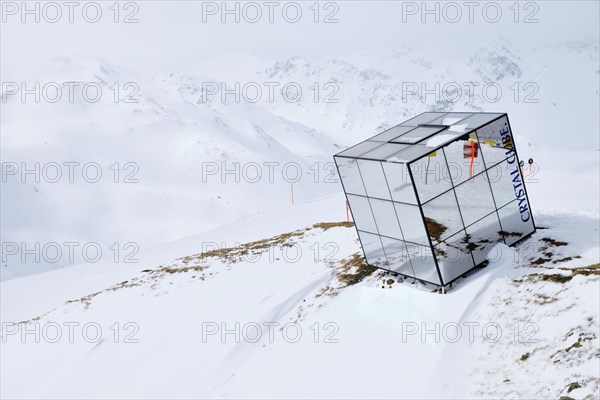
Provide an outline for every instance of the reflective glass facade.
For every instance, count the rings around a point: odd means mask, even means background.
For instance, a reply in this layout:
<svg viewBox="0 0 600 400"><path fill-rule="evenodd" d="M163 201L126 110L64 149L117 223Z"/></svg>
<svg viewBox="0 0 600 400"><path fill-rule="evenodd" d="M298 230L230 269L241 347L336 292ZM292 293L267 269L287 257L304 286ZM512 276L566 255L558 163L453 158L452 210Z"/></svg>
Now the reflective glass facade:
<svg viewBox="0 0 600 400"><path fill-rule="evenodd" d="M513 244L536 231L507 115L499 113L446 113L426 112L354 146L334 156L366 260L371 265L443 287L485 261L496 243Z"/></svg>

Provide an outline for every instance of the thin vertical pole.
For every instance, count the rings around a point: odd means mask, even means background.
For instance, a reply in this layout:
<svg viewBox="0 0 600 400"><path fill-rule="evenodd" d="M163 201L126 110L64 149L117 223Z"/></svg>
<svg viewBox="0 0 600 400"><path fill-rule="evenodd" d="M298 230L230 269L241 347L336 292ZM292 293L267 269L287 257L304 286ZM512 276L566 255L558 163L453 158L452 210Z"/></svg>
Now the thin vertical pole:
<svg viewBox="0 0 600 400"><path fill-rule="evenodd" d="M346 219L348 223L349 221L349 207L348 200L346 200Z"/></svg>
<svg viewBox="0 0 600 400"><path fill-rule="evenodd" d="M475 143L472 139L471 141L471 154L470 173L470 177L474 176L473 175L473 167L475 155Z"/></svg>
<svg viewBox="0 0 600 400"><path fill-rule="evenodd" d="M291 205L294 206L294 187L292 182L291 187Z"/></svg>

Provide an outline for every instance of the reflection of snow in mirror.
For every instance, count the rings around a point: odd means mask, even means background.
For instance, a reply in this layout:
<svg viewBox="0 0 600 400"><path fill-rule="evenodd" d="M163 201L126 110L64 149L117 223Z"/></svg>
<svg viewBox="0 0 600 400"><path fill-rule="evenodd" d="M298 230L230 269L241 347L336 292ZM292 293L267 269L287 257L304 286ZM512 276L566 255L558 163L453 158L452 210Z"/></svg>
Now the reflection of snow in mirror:
<svg viewBox="0 0 600 400"><path fill-rule="evenodd" d="M464 117L444 117L442 120L442 125L452 125L464 119Z"/></svg>
<svg viewBox="0 0 600 400"><path fill-rule="evenodd" d="M453 125L448 128L449 131L457 132L462 133L466 132L468 125L469 124L462 124L460 125Z"/></svg>
<svg viewBox="0 0 600 400"><path fill-rule="evenodd" d="M453 139L457 137L457 135L455 134L439 134L427 140L428 141L424 144L428 147L436 147L441 145L448 141Z"/></svg>

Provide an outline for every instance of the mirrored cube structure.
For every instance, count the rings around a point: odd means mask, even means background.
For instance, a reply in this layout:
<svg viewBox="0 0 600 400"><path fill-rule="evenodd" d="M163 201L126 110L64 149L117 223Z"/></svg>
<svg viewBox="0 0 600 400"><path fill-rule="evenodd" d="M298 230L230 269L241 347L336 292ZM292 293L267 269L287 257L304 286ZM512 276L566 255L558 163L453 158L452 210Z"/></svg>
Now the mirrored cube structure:
<svg viewBox="0 0 600 400"><path fill-rule="evenodd" d="M495 113L426 112L382 132L337 154L334 158L366 260L369 265L394 272L439 286L445 286L465 273L497 255L491 253L496 243L514 244L536 231L524 183L522 167L518 158L507 114Z"/></svg>

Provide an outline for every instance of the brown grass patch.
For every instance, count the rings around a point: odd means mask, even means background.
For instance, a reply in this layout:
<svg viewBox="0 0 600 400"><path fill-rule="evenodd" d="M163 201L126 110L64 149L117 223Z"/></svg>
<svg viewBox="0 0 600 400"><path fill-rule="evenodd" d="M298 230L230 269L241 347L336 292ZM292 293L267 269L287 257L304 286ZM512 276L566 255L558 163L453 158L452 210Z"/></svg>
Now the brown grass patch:
<svg viewBox="0 0 600 400"><path fill-rule="evenodd" d="M559 241L556 240L548 237L547 237L540 239L540 240L546 243L550 246L559 247L568 245L568 243L567 242Z"/></svg>
<svg viewBox="0 0 600 400"><path fill-rule="evenodd" d="M543 274L535 273L527 275L527 278L538 280L551 282L558 283L565 283L573 279L576 275L591 276L596 276L600 275L600 264L595 264L587 266L572 268L559 268L559 270L564 271L570 272L572 274L568 275L558 273L552 274Z"/></svg>
<svg viewBox="0 0 600 400"><path fill-rule="evenodd" d="M523 234L519 232L511 232L500 230L502 231L498 231L499 234L506 237L519 237Z"/></svg>
<svg viewBox="0 0 600 400"><path fill-rule="evenodd" d="M425 220L427 228L429 235L437 240L437 241L441 242L441 236L447 229L447 227L432 219L425 216Z"/></svg>
<svg viewBox="0 0 600 400"><path fill-rule="evenodd" d="M547 282L562 283L560 284L565 283L571 280L573 277L572 275L554 274L540 274L536 273L527 275L529 277L535 280L539 280Z"/></svg>
<svg viewBox="0 0 600 400"><path fill-rule="evenodd" d="M377 268L368 265L365 261L364 257L358 253L354 253L349 259L344 259L340 260L341 266L340 271L337 275L338 280L346 284L346 286L351 286L361 282L367 277L377 271Z"/></svg>
<svg viewBox="0 0 600 400"><path fill-rule="evenodd" d="M318 223L313 225L312 228L319 229L321 229L325 231L332 228L339 227L344 227L349 228L354 227L354 222L321 222L323 223Z"/></svg>
<svg viewBox="0 0 600 400"><path fill-rule="evenodd" d="M589 276L596 275L600 275L600 264L595 264L587 266L572 268L558 268L561 270L570 271L573 275L574 276L578 275Z"/></svg>
<svg viewBox="0 0 600 400"><path fill-rule="evenodd" d="M105 291L103 290L104 291L100 291L89 294L80 298L81 299L70 300L66 301L66 304L76 303L80 303L83 304L85 309L88 309L91 304L92 299L103 292Z"/></svg>
<svg viewBox="0 0 600 400"><path fill-rule="evenodd" d="M248 255L257 255L269 250L272 246L292 247L297 239L302 238L310 229L319 229L326 230L338 227L345 227L349 228L354 226L354 222L324 222L315 224L311 227L285 233L264 239L250 242L234 247L220 248L177 259L170 265L162 265L153 269L145 269L140 272L150 274L143 277L136 277L128 281L121 282L101 291L95 292L75 300L69 300L65 303L82 303L87 310L94 298L104 292L139 286L147 280L156 282L167 274L176 274L192 272L196 273L204 271L210 267L200 264L211 258L216 258L224 262L230 263L235 262ZM343 260L341 270L345 272L337 277L348 286L359 282L375 270L375 268L367 266L362 257L356 254L349 260ZM356 267L356 272L352 273L348 272L352 267ZM198 278L204 280L204 274ZM192 278L196 278L195 274Z"/></svg>
<svg viewBox="0 0 600 400"><path fill-rule="evenodd" d="M207 269L209 267L205 266L198 265L196 266L173 267L171 266L161 267L152 271L153 273L162 272L171 274L180 273L185 273L191 271L201 272Z"/></svg>

